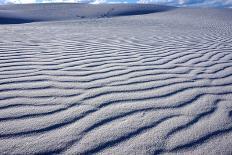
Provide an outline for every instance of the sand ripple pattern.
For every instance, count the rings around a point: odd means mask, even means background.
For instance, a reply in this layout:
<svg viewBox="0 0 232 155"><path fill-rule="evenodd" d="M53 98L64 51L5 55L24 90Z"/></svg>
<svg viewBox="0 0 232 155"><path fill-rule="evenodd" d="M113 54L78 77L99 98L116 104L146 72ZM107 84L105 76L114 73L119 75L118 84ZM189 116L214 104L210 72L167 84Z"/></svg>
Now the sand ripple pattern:
<svg viewBox="0 0 232 155"><path fill-rule="evenodd" d="M60 22L36 23L21 25L0 25L0 150L1 154L90 154L167 154L179 153L190 154L232 154L232 136L232 17L228 17L228 11L208 9L205 14L204 10L177 9L169 12L145 15L104 19ZM212 13L217 14L218 17L211 18Z"/></svg>

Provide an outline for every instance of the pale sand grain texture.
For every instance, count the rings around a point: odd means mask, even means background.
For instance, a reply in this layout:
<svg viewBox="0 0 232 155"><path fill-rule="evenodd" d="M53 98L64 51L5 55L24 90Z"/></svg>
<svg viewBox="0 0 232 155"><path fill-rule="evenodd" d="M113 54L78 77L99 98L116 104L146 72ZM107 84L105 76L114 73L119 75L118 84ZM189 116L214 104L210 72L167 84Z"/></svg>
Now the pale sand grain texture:
<svg viewBox="0 0 232 155"><path fill-rule="evenodd" d="M104 17L94 16L95 12L77 20L53 21L11 25L0 25L0 154L90 154L96 153L109 155L142 154L218 154L228 155L232 153L232 11L228 9L204 9L176 8L146 14L123 16ZM42 21L36 16L25 14L25 10L15 18L23 20ZM10 19L9 8L5 6L0 9L0 19ZM74 19L60 16L54 20ZM101 5L97 7L102 15ZM140 5L132 5L138 9ZM123 5L124 9L131 6ZM121 8L118 4L116 8ZM40 19L45 19L43 15ZM88 5L84 7L93 7Z"/></svg>

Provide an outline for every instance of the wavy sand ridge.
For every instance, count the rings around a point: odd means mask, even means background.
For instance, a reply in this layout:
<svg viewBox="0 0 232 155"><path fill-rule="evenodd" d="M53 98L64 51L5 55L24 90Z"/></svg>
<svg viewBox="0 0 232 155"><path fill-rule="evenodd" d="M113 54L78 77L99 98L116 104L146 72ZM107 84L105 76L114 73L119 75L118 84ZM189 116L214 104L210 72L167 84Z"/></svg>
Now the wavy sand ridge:
<svg viewBox="0 0 232 155"><path fill-rule="evenodd" d="M197 154L231 154L232 136L232 21L231 10L197 9L176 9L170 11L144 15L99 19L88 19L77 21L35 23L19 25L0 25L0 150L1 154L25 154L48 153L77 154L170 154L174 153Z"/></svg>

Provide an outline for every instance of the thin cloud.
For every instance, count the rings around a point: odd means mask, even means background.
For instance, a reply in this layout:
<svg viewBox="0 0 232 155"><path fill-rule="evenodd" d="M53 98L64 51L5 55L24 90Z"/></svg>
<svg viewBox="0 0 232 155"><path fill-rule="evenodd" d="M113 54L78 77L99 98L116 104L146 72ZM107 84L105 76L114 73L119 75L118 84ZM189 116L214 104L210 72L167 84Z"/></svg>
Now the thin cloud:
<svg viewBox="0 0 232 155"><path fill-rule="evenodd" d="M138 0L137 3L154 3L171 5L178 6L194 6L211 7L232 7L232 0Z"/></svg>
<svg viewBox="0 0 232 155"><path fill-rule="evenodd" d="M146 3L151 3L168 5L179 6L192 6L211 7L225 7L232 8L232 0L0 0L0 4L14 3L18 4L33 3L50 3L61 2L88 3L96 4L105 3Z"/></svg>

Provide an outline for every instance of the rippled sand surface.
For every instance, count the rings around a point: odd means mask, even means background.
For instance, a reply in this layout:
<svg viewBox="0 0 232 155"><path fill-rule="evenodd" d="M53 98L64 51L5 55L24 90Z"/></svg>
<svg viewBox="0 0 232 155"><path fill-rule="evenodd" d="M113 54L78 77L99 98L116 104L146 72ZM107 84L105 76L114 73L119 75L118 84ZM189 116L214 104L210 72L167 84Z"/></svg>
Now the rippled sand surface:
<svg viewBox="0 0 232 155"><path fill-rule="evenodd" d="M117 155L134 154L226 154L232 154L232 14L232 10L222 9L204 9L177 8L169 10L137 15L96 18L86 18L75 20L56 21L9 25L0 25L0 154L36 154L40 153L77 154L113 154Z"/></svg>

